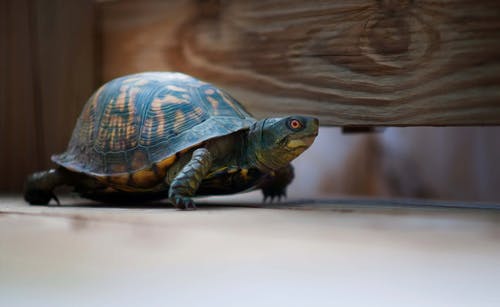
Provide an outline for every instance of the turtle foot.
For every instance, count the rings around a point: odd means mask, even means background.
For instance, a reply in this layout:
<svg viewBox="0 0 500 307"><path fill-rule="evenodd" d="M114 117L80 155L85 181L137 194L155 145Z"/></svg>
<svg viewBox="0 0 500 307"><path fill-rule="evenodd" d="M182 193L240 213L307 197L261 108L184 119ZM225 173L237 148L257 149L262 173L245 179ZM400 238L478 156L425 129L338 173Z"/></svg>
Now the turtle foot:
<svg viewBox="0 0 500 307"><path fill-rule="evenodd" d="M261 186L262 191L263 195L263 199L264 203L269 198L271 203L277 198L278 202L281 201L281 198L286 198L287 194L286 191L288 186L294 178L294 171L293 166L291 164L287 165L287 166L277 170L273 173L268 175Z"/></svg>
<svg viewBox="0 0 500 307"><path fill-rule="evenodd" d="M194 202L191 198L187 197L177 196L175 196L171 198L171 201L176 208L180 210L196 210L196 206Z"/></svg>
<svg viewBox="0 0 500 307"><path fill-rule="evenodd" d="M30 190L25 192L24 197L25 201L26 201L32 205L46 205L53 199L56 201L57 205L60 205L60 202L57 197L54 193L41 190Z"/></svg>
<svg viewBox="0 0 500 307"><path fill-rule="evenodd" d="M56 184L52 183L55 172L54 170L50 170L32 174L28 177L25 183L24 190L24 200L33 205L46 205L50 202L53 198L59 206L60 203L57 197L53 192L53 190Z"/></svg>

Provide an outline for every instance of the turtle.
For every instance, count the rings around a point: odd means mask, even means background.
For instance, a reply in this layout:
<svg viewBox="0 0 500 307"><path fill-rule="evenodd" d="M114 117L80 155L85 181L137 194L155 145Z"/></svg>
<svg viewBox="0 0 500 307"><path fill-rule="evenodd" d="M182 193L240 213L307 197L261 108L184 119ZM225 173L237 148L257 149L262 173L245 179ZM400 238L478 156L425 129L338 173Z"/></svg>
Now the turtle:
<svg viewBox="0 0 500 307"><path fill-rule="evenodd" d="M25 182L24 199L31 204L47 204L53 199L59 203L54 191L57 186L69 185L82 197L103 202L142 201L167 198L177 209L196 209L193 197L208 195L223 195L259 189L263 191L264 201L286 196L286 188L294 178L294 171L290 162L306 150L313 142L318 133L318 119L309 116L293 115L279 118L274 117L257 120L234 98L226 92L211 84L179 72L144 72L119 77L104 84L88 99L77 121L66 151L51 157L57 167L29 175Z"/></svg>

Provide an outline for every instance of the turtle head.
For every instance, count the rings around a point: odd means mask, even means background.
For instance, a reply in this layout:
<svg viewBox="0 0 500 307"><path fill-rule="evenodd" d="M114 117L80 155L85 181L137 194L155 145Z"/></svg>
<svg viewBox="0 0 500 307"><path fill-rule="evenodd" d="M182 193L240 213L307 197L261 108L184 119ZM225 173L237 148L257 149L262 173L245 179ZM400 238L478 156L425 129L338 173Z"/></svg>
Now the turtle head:
<svg viewBox="0 0 500 307"><path fill-rule="evenodd" d="M250 128L249 135L249 147L248 149L249 161L260 169L269 170L275 170L285 166L307 149L313 142L318 133L318 120L315 118L295 115L283 118L269 118L258 121Z"/></svg>

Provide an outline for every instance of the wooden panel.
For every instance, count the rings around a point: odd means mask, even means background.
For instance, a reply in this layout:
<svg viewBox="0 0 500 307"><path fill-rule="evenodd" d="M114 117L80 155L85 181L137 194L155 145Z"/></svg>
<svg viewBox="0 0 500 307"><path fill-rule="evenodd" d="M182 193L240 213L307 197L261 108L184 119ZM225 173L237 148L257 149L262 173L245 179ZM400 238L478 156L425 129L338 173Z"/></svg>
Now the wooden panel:
<svg viewBox="0 0 500 307"><path fill-rule="evenodd" d="M500 124L500 2L494 0L424 1L326 1L278 0L256 1L237 0L223 1L115 1L101 3L103 35L103 68L105 81L122 74L146 70L179 70L205 79L224 87L245 103L259 117L272 114L307 113L320 117L322 124L349 126L378 125L483 125Z"/></svg>
<svg viewBox="0 0 500 307"><path fill-rule="evenodd" d="M50 155L65 149L76 119L82 105L95 88L95 9L94 2L90 0L68 1L58 0L16 1L0 1L0 148L0 191L20 191L24 180L27 174L51 166Z"/></svg>
<svg viewBox="0 0 500 307"><path fill-rule="evenodd" d="M41 167L48 168L51 154L63 152L65 150L77 118L85 102L97 86L96 77L96 43L95 6L92 0L67 1L63 0L37 0L34 10L36 14L36 36L38 75L37 82L39 89L37 105L41 106L38 115L41 119L43 131L39 131L44 142Z"/></svg>
<svg viewBox="0 0 500 307"><path fill-rule="evenodd" d="M0 130L0 175L0 189L5 190L19 189L26 171L34 169L40 165L39 155L41 150L36 133L39 123L35 115L34 102L33 62L30 26L29 1L25 0L19 1L0 1Z"/></svg>

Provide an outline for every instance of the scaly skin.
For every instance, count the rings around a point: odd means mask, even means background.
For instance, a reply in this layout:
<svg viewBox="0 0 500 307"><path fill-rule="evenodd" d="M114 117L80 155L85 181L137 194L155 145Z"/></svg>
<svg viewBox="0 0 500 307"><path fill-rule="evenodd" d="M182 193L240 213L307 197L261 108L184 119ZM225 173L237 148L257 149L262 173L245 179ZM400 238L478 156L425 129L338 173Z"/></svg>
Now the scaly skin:
<svg viewBox="0 0 500 307"><path fill-rule="evenodd" d="M24 197L26 201L33 205L47 205L53 198L58 205L60 202L54 193L54 189L59 186L66 185L73 186L78 193L85 193L89 191L99 192L103 191L108 187L89 175L82 174L73 172L68 170L63 167L57 167L59 168L33 173L27 177L24 187Z"/></svg>
<svg viewBox="0 0 500 307"><path fill-rule="evenodd" d="M176 208L181 209L197 209L191 197L194 196L202 180L208 172L212 164L212 158L210 152L204 148L199 148L193 152L191 160L187 163L177 175L171 184L169 190L169 198Z"/></svg>

